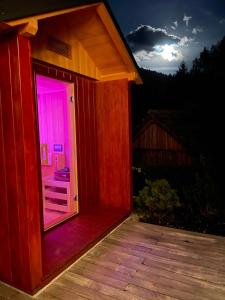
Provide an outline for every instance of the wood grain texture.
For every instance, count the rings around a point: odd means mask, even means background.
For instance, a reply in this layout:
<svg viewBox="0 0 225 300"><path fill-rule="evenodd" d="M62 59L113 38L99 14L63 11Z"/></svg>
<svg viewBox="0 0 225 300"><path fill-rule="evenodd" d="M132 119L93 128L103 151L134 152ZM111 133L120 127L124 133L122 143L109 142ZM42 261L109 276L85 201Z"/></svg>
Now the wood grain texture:
<svg viewBox="0 0 225 300"><path fill-rule="evenodd" d="M139 133L134 142L134 160L137 165L160 166L191 166L193 162L192 156L184 145L173 136L171 135L157 124L153 122L149 122Z"/></svg>
<svg viewBox="0 0 225 300"><path fill-rule="evenodd" d="M40 21L38 32L36 36L32 40L32 54L33 58L39 59L58 66L63 67L71 71L77 72L93 78L99 78L99 71L95 63L90 56L79 40L76 36L76 30L77 26L71 26L70 16L65 16L46 20ZM56 38L60 41L65 43L71 47L71 54L73 56L68 58L58 54L48 49L48 40L49 36ZM57 29L57 35L56 32L56 27Z"/></svg>
<svg viewBox="0 0 225 300"><path fill-rule="evenodd" d="M43 235L43 266L45 279L50 277L54 274L61 270L70 262L81 255L91 244L115 225L122 219L129 214L131 198L131 173L130 120L130 114L128 91L128 81L124 80L110 83L109 85L104 84L105 97L104 110L99 105L99 101L103 101L96 90L96 82L92 80L45 63L38 61L34 61L33 66L36 73L74 83L75 99L75 111L77 147L79 204L80 215ZM113 162L118 164L116 170L118 172L113 174L113 189L111 184L106 185L104 192L107 196L103 202L100 193L101 183L105 181L105 173L111 174L113 170L106 171L101 175L99 169L103 161L109 164ZM107 111L112 111L112 119L108 118ZM117 198L111 195L117 189ZM119 95L115 100L113 96L112 92ZM110 153L107 152L112 145L114 147ZM115 144L109 140L114 137ZM109 143L107 147L101 145ZM101 155L98 149L102 149ZM114 123L116 117L118 122ZM98 132L102 132L100 137ZM120 175L117 179L117 174L122 174Z"/></svg>
<svg viewBox="0 0 225 300"><path fill-rule="evenodd" d="M43 266L44 278L46 282L57 274L78 258L111 229L124 219L126 216L125 212L117 209L106 209L102 207L93 206L95 207L91 207L81 214L77 215L75 218L71 219L62 225L55 228L45 233L43 240Z"/></svg>
<svg viewBox="0 0 225 300"><path fill-rule="evenodd" d="M60 300L81 299L120 299L181 300L225 300L225 269L224 264L225 238L211 235L206 235L138 222L130 218L80 260L36 297L39 300L56 299ZM0 294L8 299L19 300L24 298L5 287L0 285Z"/></svg>
<svg viewBox="0 0 225 300"><path fill-rule="evenodd" d="M6 170L6 155L4 146L3 125L2 94L0 89L0 164L1 168L0 175L0 208L1 206L0 213L0 243L1 247L0 254L0 272L3 280L11 281L11 269L10 246L9 232L8 211L7 191Z"/></svg>
<svg viewBox="0 0 225 300"><path fill-rule="evenodd" d="M90 6L90 7L79 11L75 11L50 18L39 20L39 27L37 35L33 39L32 43L33 49L33 57L39 59L47 61L58 66L63 67L68 69L102 81L106 81L116 79L126 78L131 81L142 82L135 66L113 22L104 4L98 8ZM72 50L72 58L67 58L50 51L47 46L47 40L49 36L56 38L70 45Z"/></svg>
<svg viewBox="0 0 225 300"><path fill-rule="evenodd" d="M91 8L67 14L39 21L39 27L37 35L32 40L33 57L67 69L99 80L106 75L117 75L122 73L124 78L129 78L129 73L133 73L135 69L132 64L126 49L124 51L124 56L127 57L128 62L124 62L110 35L112 33L107 31L101 19L97 13L95 8ZM71 46L72 52L71 50L72 57L68 58L49 50L47 45L49 35ZM117 43L122 44L120 39ZM124 45L121 46L125 49Z"/></svg>
<svg viewBox="0 0 225 300"><path fill-rule="evenodd" d="M7 197L8 209L5 204L5 218L8 218L5 228L1 227L9 238L9 245L10 263L6 256L5 264L10 272L10 278L7 274L7 281L16 286L28 291L32 290L40 281L42 276L41 255L40 221L39 210L39 195L37 173L37 162L36 151L37 147L35 139L35 121L32 80L31 55L29 41L21 36L11 35L4 38L0 43L1 51L0 63L3 71L0 76L1 98L1 106L2 112L1 125L3 140L3 144L1 156L3 173L3 198ZM1 272L1 278L5 279L4 272ZM0 251L4 251L4 247L0 247Z"/></svg>
<svg viewBox="0 0 225 300"><path fill-rule="evenodd" d="M130 116L130 108L129 85L127 80L118 80L114 81L102 83L97 83L96 98L97 135L98 143L98 157L99 179L99 197L102 204L107 206L121 207L125 208L129 211L131 207L131 154Z"/></svg>
<svg viewBox="0 0 225 300"><path fill-rule="evenodd" d="M31 55L29 42L25 37L12 35L0 41L1 52L0 63L4 71L0 75L1 104L0 109L0 125L1 147L0 157L2 168L1 203L5 210L1 221L0 241L5 244L0 249L4 259L0 259L0 278L5 281L25 291L31 292L51 277L64 268L83 253L100 238L129 214L131 206L131 168L130 125L130 101L128 89L128 80L122 80L99 84L94 81L68 71L36 61L33 65L33 69L40 74L74 83L77 138L78 186L80 203L80 216L73 219L76 228L68 226L67 222L50 233L41 237L40 210L41 203L40 166L38 160L39 148L37 115L35 109L34 92L32 78Z"/></svg>
<svg viewBox="0 0 225 300"><path fill-rule="evenodd" d="M97 142L96 139L96 128L95 105L95 83L81 78L77 78L76 84L75 88L77 89L76 110L77 114L76 115L77 127L79 132L78 153L78 159L79 163L78 170L78 179L80 202L80 209L81 213L85 211L91 205L97 205L98 199L98 169L96 153Z"/></svg>
<svg viewBox="0 0 225 300"><path fill-rule="evenodd" d="M145 149L141 148L139 149L135 149L134 152L134 163L135 165L140 167L149 166L163 166L170 167L168 166L175 167L189 167L193 165L193 161L194 161L191 155L186 151L169 150L161 149Z"/></svg>
<svg viewBox="0 0 225 300"><path fill-rule="evenodd" d="M185 147L172 136L157 124L152 122L141 131L135 140L134 145L135 148L154 149L158 149L173 150L182 151L186 149Z"/></svg>
<svg viewBox="0 0 225 300"><path fill-rule="evenodd" d="M0 155L1 167L1 195L0 199L1 205L0 246L0 278L20 288L30 291L41 279L40 225L39 220L39 202L37 184L35 171L37 167L36 160L36 145L34 140L35 134L32 125L34 125L33 94L31 79L30 53L29 44L27 40L20 37L10 36L1 41L1 63L2 71L0 76L1 96L0 122L1 142L1 151Z"/></svg>
<svg viewBox="0 0 225 300"><path fill-rule="evenodd" d="M225 277L224 263L225 259L221 252L225 253L225 238L221 237L205 235L147 224L135 222L129 219L88 254L75 264L53 284L45 290L45 294L57 295L59 291L70 294L79 295L89 299L92 292L94 299L158 299L172 300L176 299L183 300L195 299L202 300L223 300L225 296Z"/></svg>

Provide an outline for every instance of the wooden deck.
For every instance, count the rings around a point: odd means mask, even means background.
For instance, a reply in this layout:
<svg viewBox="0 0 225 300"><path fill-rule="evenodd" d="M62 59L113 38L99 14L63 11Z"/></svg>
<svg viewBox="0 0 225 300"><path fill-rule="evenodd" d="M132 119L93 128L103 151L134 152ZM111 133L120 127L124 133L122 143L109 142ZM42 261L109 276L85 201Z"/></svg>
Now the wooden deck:
<svg viewBox="0 0 225 300"><path fill-rule="evenodd" d="M79 261L75 264L60 277L37 296L35 298L39 300L46 300L113 299L157 299L170 300L174 299L185 300L225 300L225 238L221 237L200 234L157 226L136 222L130 219L124 223ZM27 297L0 285L0 299L26 300L33 298Z"/></svg>

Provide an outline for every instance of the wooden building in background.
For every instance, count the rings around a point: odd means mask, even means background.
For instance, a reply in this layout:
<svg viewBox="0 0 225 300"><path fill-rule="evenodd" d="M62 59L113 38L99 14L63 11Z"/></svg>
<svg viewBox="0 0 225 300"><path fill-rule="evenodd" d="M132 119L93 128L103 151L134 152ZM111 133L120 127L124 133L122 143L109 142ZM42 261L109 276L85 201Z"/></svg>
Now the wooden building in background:
<svg viewBox="0 0 225 300"><path fill-rule="evenodd" d="M136 63L107 4L100 0L66 0L50 1L42 0L34 1L1 1L0 28L0 164L0 280L31 294L46 284L130 214L132 206L131 161L132 141L131 143L130 88L131 82L141 83Z"/></svg>
<svg viewBox="0 0 225 300"><path fill-rule="evenodd" d="M140 167L156 166L189 167L193 165L193 154L189 143L190 137L192 133L188 124L181 113L173 111L149 111L147 119L142 127L140 128L138 133L134 139L133 145L134 153L134 165Z"/></svg>

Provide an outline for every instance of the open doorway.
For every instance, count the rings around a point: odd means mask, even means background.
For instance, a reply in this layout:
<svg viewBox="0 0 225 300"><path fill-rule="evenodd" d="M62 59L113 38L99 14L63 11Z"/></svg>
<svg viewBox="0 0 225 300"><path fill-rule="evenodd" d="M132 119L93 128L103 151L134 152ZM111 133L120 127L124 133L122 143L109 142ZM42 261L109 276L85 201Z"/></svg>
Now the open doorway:
<svg viewBox="0 0 225 300"><path fill-rule="evenodd" d="M42 181L43 215L44 226L44 230L48 229L78 213L79 208L78 203L77 167L75 115L74 96L74 84L54 79L36 74L36 81L37 98L40 150L40 158Z"/></svg>

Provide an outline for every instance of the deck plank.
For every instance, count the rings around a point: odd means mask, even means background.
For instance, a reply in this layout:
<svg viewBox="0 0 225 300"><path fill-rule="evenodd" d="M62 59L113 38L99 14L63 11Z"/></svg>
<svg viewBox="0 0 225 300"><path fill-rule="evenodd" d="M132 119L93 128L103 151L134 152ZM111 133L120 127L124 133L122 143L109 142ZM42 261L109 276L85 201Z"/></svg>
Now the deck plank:
<svg viewBox="0 0 225 300"><path fill-rule="evenodd" d="M134 300L150 299L157 300L225 300L225 237L201 234L148 224L138 222L130 218L94 248L37 296L33 298L40 300L69 300L76 299L81 300L85 299L96 300L110 300L114 299L123 300L129 299ZM0 295L2 299L19 300L24 298L16 292L0 286Z"/></svg>

